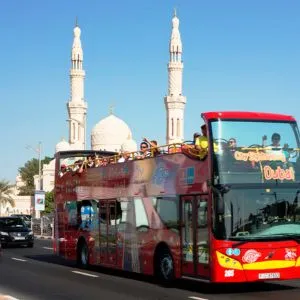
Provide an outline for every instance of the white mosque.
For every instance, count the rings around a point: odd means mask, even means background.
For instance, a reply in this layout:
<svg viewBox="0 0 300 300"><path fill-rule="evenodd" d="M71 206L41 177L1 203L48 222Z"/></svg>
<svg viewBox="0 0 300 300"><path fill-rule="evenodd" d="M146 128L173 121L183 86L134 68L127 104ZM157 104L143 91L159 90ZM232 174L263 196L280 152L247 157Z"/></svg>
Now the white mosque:
<svg viewBox="0 0 300 300"><path fill-rule="evenodd" d="M56 146L55 151L87 149L86 144L86 135L87 103L84 98L84 84L85 72L83 69L83 52L80 37L81 31L77 23L74 29L74 37L71 56L70 85L71 91L70 100L67 104L69 120L69 141L61 140ZM164 98L167 116L167 122L166 143L182 142L184 129L184 111L186 99L182 94L182 74L183 70L182 55L182 44L179 29L179 21L175 11L172 20L172 32L169 47L170 59L168 65L168 95ZM98 122L93 128L91 134L91 150L98 150L119 151L125 142L126 146L131 145L131 151L136 151L136 143L132 138L132 132L127 124L121 119L114 115L111 110L110 115Z"/></svg>
<svg viewBox="0 0 300 300"><path fill-rule="evenodd" d="M70 85L71 95L67 105L69 128L69 137L67 142L64 138L55 146L55 152L69 150L84 150L89 148L86 146L87 134L86 126L88 105L84 97L84 86L85 72L83 68L83 51L80 38L81 34L81 30L76 22L74 30L74 36L71 54ZM179 29L179 20L175 11L172 20L172 30L169 45L168 82L168 95L164 97L164 101L166 110L166 144L181 142L184 140L184 111L187 98L182 95L182 76L183 72L182 53L182 44ZM91 150L98 150L117 151L124 150L132 152L137 150L137 144L133 138L132 132L126 122L114 115L111 109L110 114L106 117L98 122L93 128L91 134ZM55 161L53 160L48 164L44 164L41 177L43 190L47 192L53 190L54 184L54 177ZM35 185L39 187L39 176L35 175ZM17 180L21 180L18 176Z"/></svg>

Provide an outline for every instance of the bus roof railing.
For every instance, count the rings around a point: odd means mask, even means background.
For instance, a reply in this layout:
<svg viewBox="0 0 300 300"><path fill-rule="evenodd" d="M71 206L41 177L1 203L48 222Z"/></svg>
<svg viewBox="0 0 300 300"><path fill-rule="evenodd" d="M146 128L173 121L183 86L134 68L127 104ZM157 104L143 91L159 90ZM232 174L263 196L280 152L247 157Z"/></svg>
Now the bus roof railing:
<svg viewBox="0 0 300 300"><path fill-rule="evenodd" d="M118 152L109 151L103 150L69 150L65 151L60 151L55 154L55 156L60 158L75 157L85 157L98 155L103 156L112 156L118 154Z"/></svg>
<svg viewBox="0 0 300 300"><path fill-rule="evenodd" d="M84 150L71 150L67 151L60 151L56 153L56 157L64 164L65 159L70 158L75 158L79 160L67 165L67 167L72 169L80 161L79 163L84 165L84 168L88 163L87 158L92 156L94 163L96 159L104 159L108 163L119 163L118 159L119 160L125 152L129 153L131 160L139 160L138 156L140 151L129 152L129 151L117 152L108 151ZM148 147L149 155L143 159L151 158L155 156L155 152L158 150L160 155L165 155L183 152L182 149L187 144L179 143L175 143L171 144L154 147Z"/></svg>
<svg viewBox="0 0 300 300"><path fill-rule="evenodd" d="M87 158L92 157L94 164L97 159L105 161L105 163L109 164L114 163L123 163L118 161L125 152L127 152L130 156L130 161L135 160L151 158L156 156L156 151L159 150L159 156L173 154L178 153L182 153L196 159L202 160L206 156L203 156L203 151L195 149L193 145L185 143L174 143L172 144L163 145L155 147L149 147L147 157L139 158L140 151L136 151L132 152L127 151L119 152L108 151L98 150L77 150L61 151L56 153L56 157L60 159L60 162L62 162L67 158L75 158L78 160L68 165L68 169L73 169L76 165L81 164L84 170L86 168L88 163ZM269 149L268 145L264 147L236 147L243 151L265 151ZM300 148L293 148L292 151L299 152ZM289 147L288 150L292 150Z"/></svg>

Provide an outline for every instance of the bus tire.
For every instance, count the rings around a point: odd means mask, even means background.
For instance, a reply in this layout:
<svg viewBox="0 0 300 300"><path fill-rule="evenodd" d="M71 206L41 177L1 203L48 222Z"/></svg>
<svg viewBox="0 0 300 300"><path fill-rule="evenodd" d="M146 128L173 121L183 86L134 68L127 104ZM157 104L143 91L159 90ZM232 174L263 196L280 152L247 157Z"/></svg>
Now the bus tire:
<svg viewBox="0 0 300 300"><path fill-rule="evenodd" d="M159 249L156 255L155 264L155 274L158 280L163 284L169 284L173 281L175 277L174 272L174 262L171 254L168 248L164 247Z"/></svg>
<svg viewBox="0 0 300 300"><path fill-rule="evenodd" d="M77 263L79 267L87 269L89 265L89 254L88 247L85 241L83 241L78 245L77 254Z"/></svg>

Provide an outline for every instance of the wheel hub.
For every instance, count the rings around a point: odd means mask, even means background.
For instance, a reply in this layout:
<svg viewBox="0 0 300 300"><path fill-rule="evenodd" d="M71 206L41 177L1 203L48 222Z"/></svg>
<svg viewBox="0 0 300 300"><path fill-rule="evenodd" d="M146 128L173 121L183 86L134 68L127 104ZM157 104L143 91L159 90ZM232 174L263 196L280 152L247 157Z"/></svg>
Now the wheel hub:
<svg viewBox="0 0 300 300"><path fill-rule="evenodd" d="M173 269L173 263L171 257L167 256L169 257L164 257L161 261L161 271L164 277L167 278L168 278Z"/></svg>

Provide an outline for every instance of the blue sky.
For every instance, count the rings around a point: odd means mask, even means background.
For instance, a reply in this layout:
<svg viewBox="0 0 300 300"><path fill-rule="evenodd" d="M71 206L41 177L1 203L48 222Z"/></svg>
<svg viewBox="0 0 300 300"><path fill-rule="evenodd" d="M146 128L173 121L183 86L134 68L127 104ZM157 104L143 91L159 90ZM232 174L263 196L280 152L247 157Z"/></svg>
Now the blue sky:
<svg viewBox="0 0 300 300"><path fill-rule="evenodd" d="M88 104L88 141L90 145L90 132L97 122L108 115L111 103L115 106L115 114L122 119L131 127L135 139L139 141L145 136L151 139L157 139L162 145L165 141L165 111L163 99L167 92L167 65L169 57L168 46L171 30L171 20L174 6L180 21L180 29L183 46L184 73L183 78L183 93L187 98L185 113L185 138L189 139L202 122L200 112L218 110L240 110L263 111L291 114L300 120L299 102L300 98L300 2L296 0L285 1L267 0L237 1L163 0L143 1L139 0L117 1L31 0L23 1L11 0L1 2L0 19L1 55L0 89L1 101L0 121L3 134L0 152L2 163L0 179L7 179L13 182L19 168L36 155L34 151L26 149L26 145L36 146L41 140L43 148L42 156L53 156L56 143L68 135L66 104L70 96L69 75L71 46L76 15L82 32L81 38L84 52L84 68L86 72L85 97Z"/></svg>

